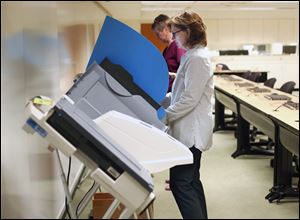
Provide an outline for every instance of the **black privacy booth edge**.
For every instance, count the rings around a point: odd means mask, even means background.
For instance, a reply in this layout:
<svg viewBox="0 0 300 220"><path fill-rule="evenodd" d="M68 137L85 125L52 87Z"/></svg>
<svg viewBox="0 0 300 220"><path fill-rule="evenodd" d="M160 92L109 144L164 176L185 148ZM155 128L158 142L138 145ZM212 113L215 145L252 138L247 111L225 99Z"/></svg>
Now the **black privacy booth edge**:
<svg viewBox="0 0 300 220"><path fill-rule="evenodd" d="M133 95L139 95L141 96L150 104L157 110L160 108L160 105L150 96L142 89L136 84L133 81L131 74L126 71L122 66L117 64L113 64L108 58L106 58L101 62L100 66L109 74L116 80Z"/></svg>

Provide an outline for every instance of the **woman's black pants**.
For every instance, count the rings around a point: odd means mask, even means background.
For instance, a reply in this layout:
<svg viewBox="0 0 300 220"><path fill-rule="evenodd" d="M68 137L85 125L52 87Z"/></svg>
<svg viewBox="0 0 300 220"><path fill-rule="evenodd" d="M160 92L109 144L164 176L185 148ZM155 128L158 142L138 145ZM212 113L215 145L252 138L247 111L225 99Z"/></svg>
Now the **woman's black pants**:
<svg viewBox="0 0 300 220"><path fill-rule="evenodd" d="M205 197L203 188L202 184L200 180L200 164L201 156L202 152L198 149L193 146L190 149L193 154L193 164L180 165L170 168L170 188L172 192L182 216L185 219L207 219L207 211Z"/></svg>

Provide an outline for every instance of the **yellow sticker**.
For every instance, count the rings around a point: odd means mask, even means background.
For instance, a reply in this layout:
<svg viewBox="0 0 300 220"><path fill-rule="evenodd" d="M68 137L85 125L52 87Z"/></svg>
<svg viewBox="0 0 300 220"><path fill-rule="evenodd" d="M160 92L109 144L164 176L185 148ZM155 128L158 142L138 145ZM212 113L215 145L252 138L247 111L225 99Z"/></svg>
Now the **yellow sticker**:
<svg viewBox="0 0 300 220"><path fill-rule="evenodd" d="M48 100L40 98L34 98L33 102L34 104L47 105L52 105L52 100Z"/></svg>

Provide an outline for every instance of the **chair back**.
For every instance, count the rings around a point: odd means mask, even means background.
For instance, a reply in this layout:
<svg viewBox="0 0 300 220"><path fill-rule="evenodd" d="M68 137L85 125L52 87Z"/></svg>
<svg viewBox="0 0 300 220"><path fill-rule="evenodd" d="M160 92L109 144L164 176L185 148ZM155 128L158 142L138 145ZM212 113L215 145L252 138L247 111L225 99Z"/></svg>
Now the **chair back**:
<svg viewBox="0 0 300 220"><path fill-rule="evenodd" d="M259 72L251 72L248 78L248 80L255 82L258 82L261 75L261 73Z"/></svg>
<svg viewBox="0 0 300 220"><path fill-rule="evenodd" d="M279 88L279 90L284 92L289 93L291 94L295 87L296 83L293 81L289 81L285 83Z"/></svg>
<svg viewBox="0 0 300 220"><path fill-rule="evenodd" d="M251 72L249 71L244 73L240 76L243 78L248 79L250 76Z"/></svg>
<svg viewBox="0 0 300 220"><path fill-rule="evenodd" d="M276 81L276 78L270 78L264 82L264 85L268 87L273 88Z"/></svg>

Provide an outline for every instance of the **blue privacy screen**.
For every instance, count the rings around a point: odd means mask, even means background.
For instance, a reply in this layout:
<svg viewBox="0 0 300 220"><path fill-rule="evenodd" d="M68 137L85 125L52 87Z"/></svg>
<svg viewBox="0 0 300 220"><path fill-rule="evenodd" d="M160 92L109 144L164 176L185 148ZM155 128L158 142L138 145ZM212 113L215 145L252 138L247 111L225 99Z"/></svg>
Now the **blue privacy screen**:
<svg viewBox="0 0 300 220"><path fill-rule="evenodd" d="M107 16L102 27L87 67L96 61L99 65L106 56L112 63L120 65L131 74L135 83L140 87L158 103L161 103L166 94L168 87L168 70L166 62L158 49L153 44L140 34L128 26L117 20ZM159 119L163 118L165 114L163 107L161 107L157 112Z"/></svg>

